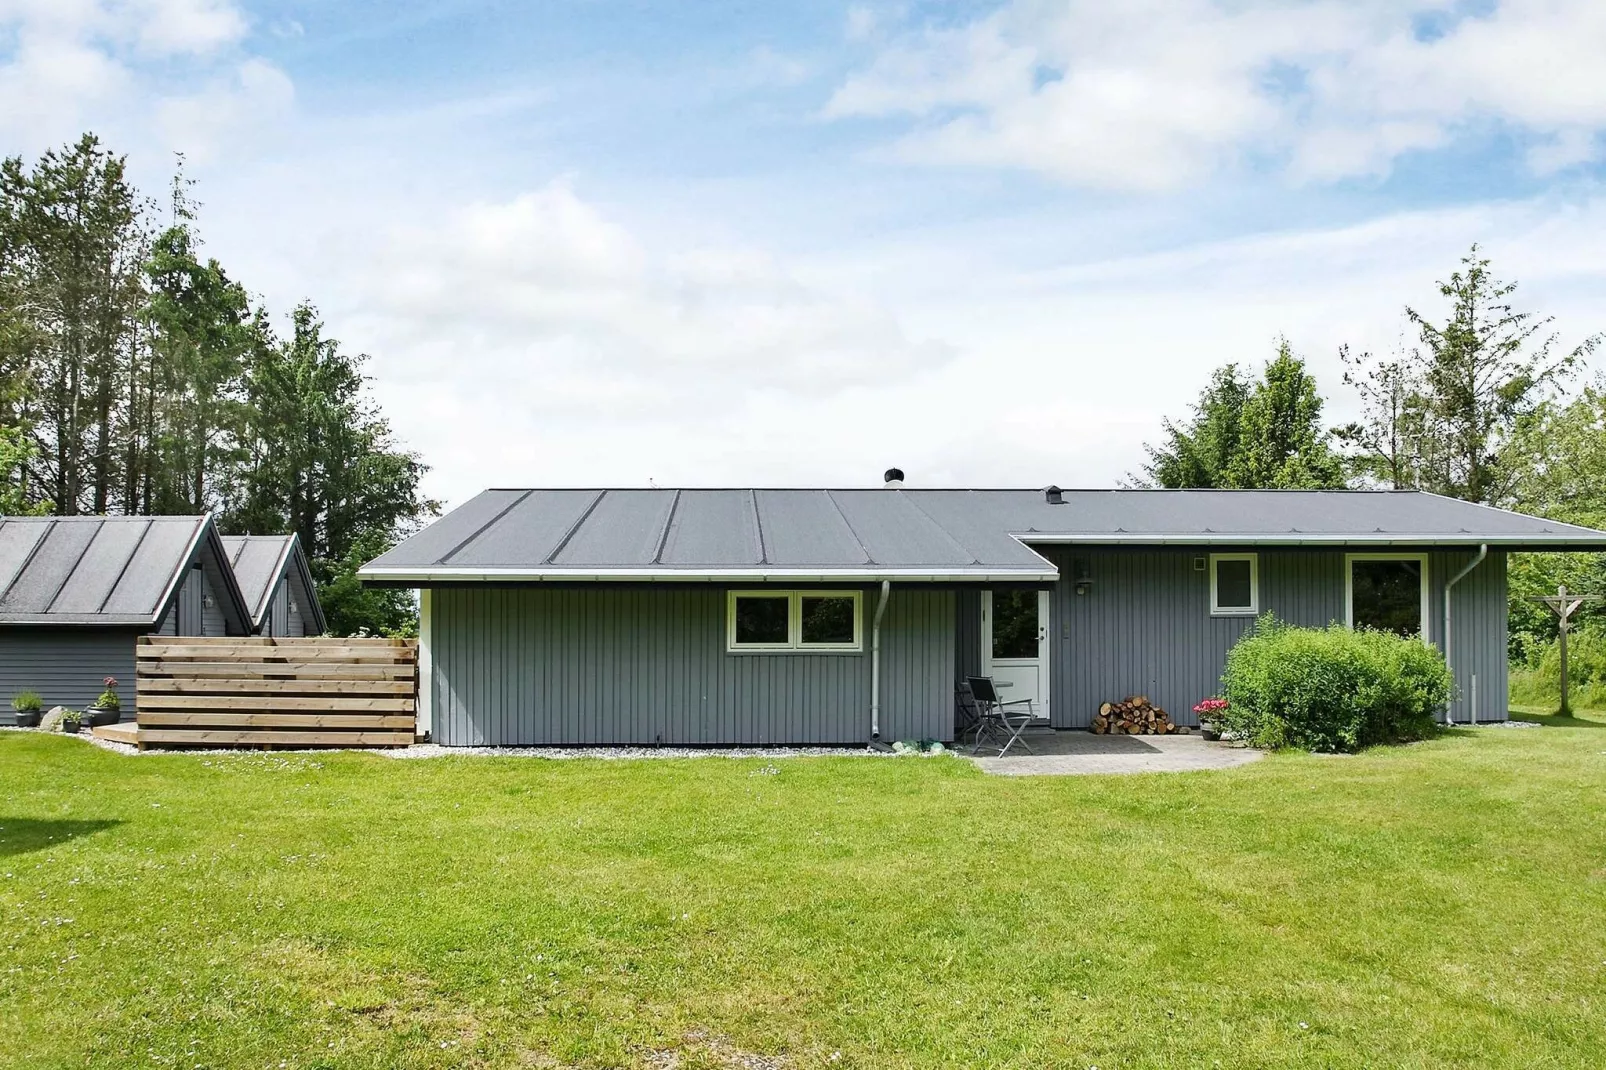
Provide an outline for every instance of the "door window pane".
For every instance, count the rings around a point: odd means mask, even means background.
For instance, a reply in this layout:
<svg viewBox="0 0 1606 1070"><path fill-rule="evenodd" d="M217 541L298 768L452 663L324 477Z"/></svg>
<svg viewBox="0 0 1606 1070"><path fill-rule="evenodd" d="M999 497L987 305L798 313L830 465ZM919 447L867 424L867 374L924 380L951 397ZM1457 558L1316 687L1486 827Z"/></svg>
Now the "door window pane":
<svg viewBox="0 0 1606 1070"><path fill-rule="evenodd" d="M1422 562L1415 560L1357 560L1352 562L1352 621L1356 628L1369 628L1392 632L1404 636L1422 634Z"/></svg>
<svg viewBox="0 0 1606 1070"><path fill-rule="evenodd" d="M1222 559L1215 562L1217 571L1216 580L1217 607L1221 609L1249 609L1253 604L1251 571L1251 562L1246 559Z"/></svg>
<svg viewBox="0 0 1606 1070"><path fill-rule="evenodd" d="M1039 654L1038 592L1029 590L993 591L992 654L993 659L1036 658Z"/></svg>
<svg viewBox="0 0 1606 1070"><path fill-rule="evenodd" d="M850 596L814 596L804 595L801 599L801 642L806 645L811 644L851 645L856 642L855 627L855 600Z"/></svg>
<svg viewBox="0 0 1606 1070"><path fill-rule="evenodd" d="M735 600L735 642L740 645L786 645L789 641L789 596L738 596Z"/></svg>

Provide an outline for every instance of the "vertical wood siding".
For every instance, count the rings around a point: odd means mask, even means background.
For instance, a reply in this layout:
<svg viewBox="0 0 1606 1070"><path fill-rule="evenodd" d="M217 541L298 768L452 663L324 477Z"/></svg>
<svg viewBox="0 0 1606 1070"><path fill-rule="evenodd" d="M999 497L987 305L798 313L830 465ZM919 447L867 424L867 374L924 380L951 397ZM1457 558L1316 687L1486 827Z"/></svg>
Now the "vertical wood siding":
<svg viewBox="0 0 1606 1070"><path fill-rule="evenodd" d="M870 697L869 627L878 591L865 591L865 654L731 654L726 652L726 590L639 588L542 588L438 589L432 595L434 738L445 745L786 745L863 743L868 737ZM899 589L893 591L883 625L883 738L951 738L955 624L953 594L947 591Z"/></svg>
<svg viewBox="0 0 1606 1070"><path fill-rule="evenodd" d="M1253 625L1253 618L1210 616L1208 571L1194 569L1194 559L1209 554L1188 549L1042 547L1066 578L1075 574L1073 561L1085 560L1093 581L1089 594L1078 596L1068 578L1057 583L1053 599L1052 723L1057 727L1087 727L1100 702L1143 693L1185 725L1197 723L1191 705L1219 691L1219 678L1229 647ZM1478 675L1479 720L1506 719L1506 594L1505 555L1495 552L1455 588L1453 660L1459 691L1452 713L1458 722L1470 719L1471 676ZM1259 552L1260 609L1296 625L1317 626L1346 619L1344 551L1266 550ZM1442 647L1443 588L1447 578L1472 558L1472 552L1446 551L1429 554L1429 640Z"/></svg>
<svg viewBox="0 0 1606 1070"><path fill-rule="evenodd" d="M1458 692L1451 709L1453 719L1460 724L1473 719L1472 699L1476 677L1477 721L1507 720L1508 716L1508 607L1507 554L1491 550L1489 556L1452 589L1451 625L1453 632L1450 654ZM1471 551L1446 551L1431 553L1429 562L1430 582L1433 588L1432 611L1434 639L1444 635L1443 593L1446 582L1477 556Z"/></svg>
<svg viewBox="0 0 1606 1070"><path fill-rule="evenodd" d="M119 692L123 705L123 719L131 721L135 706L134 672L136 631L125 628L0 628L0 724L15 724L9 700L20 691L33 690L42 695L44 710L59 705L81 710L95 701L103 689L103 678L114 675L120 682Z"/></svg>

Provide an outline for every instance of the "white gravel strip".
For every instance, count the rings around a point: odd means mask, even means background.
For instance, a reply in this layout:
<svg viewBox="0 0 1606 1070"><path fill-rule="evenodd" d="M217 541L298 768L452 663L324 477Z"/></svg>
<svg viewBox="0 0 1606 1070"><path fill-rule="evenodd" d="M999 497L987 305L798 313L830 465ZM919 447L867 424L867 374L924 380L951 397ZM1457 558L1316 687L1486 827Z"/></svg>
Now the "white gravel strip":
<svg viewBox="0 0 1606 1070"><path fill-rule="evenodd" d="M799 757L895 757L893 753L861 747L690 748L680 747L464 747L425 743L403 748L379 751L386 757L401 759L452 757L511 757L559 760L582 759L618 760L637 759L755 758L771 759Z"/></svg>
<svg viewBox="0 0 1606 1070"><path fill-rule="evenodd" d="M1506 721L1497 721L1470 723L1457 723L1454 727L1460 728L1464 727L1483 728L1515 728L1519 729L1544 727L1542 723L1520 720L1508 720Z"/></svg>
<svg viewBox="0 0 1606 1070"><path fill-rule="evenodd" d="M345 751L374 754L395 759L421 759L447 757L501 757L540 758L554 760L591 759L611 760L713 758L754 758L775 759L801 757L901 757L897 753L863 747L756 747L736 748L642 747L463 747L424 743L401 748L293 748L295 754L339 753ZM158 754L262 755L262 748L152 748L142 752L135 746L95 737L86 731L77 735L82 741L121 755L145 757ZM0 726L0 731L34 732L39 730ZM284 747L274 752L289 754L292 750Z"/></svg>

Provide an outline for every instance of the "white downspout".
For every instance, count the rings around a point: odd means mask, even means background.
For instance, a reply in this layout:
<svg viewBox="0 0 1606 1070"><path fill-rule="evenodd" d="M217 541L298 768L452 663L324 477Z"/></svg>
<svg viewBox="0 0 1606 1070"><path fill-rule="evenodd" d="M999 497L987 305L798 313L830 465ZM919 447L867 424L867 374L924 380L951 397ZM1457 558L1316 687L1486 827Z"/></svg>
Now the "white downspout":
<svg viewBox="0 0 1606 1070"><path fill-rule="evenodd" d="M890 591L890 581L882 580L879 598L872 625L871 663L872 676L871 727L870 737L872 745L880 741L880 657L881 623L888 602Z"/></svg>
<svg viewBox="0 0 1606 1070"><path fill-rule="evenodd" d="M415 706L415 737L419 739L428 738L433 739L433 658L432 593L430 588L424 588L420 590L419 608L418 685Z"/></svg>
<svg viewBox="0 0 1606 1070"><path fill-rule="evenodd" d="M1463 568L1447 581L1443 594L1444 650L1446 663L1452 674L1453 680L1454 666L1452 655L1451 593L1453 587L1484 561L1488 553L1488 544L1480 544L1479 553ZM1446 724L1454 724L1452 707L1446 706ZM1474 688L1473 705L1471 712L1471 721L1476 724L1475 692Z"/></svg>

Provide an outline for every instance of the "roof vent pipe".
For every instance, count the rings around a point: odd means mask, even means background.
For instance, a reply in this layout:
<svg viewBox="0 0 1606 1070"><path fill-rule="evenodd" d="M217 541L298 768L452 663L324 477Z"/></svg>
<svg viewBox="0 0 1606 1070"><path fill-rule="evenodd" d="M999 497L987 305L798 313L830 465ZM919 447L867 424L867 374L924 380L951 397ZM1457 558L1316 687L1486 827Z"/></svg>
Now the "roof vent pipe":
<svg viewBox="0 0 1606 1070"><path fill-rule="evenodd" d="M902 469L893 467L886 470L884 474L884 482L885 488L890 489L900 488L903 484L905 475Z"/></svg>
<svg viewBox="0 0 1606 1070"><path fill-rule="evenodd" d="M1454 666L1452 658L1451 595L1452 588L1484 561L1488 554L1488 544L1480 544L1479 553L1463 568L1447 581L1443 593L1444 653L1446 664L1454 679ZM1451 707L1446 708L1446 724L1454 724ZM1471 721L1476 724L1477 716L1474 697L1474 707L1471 711Z"/></svg>

